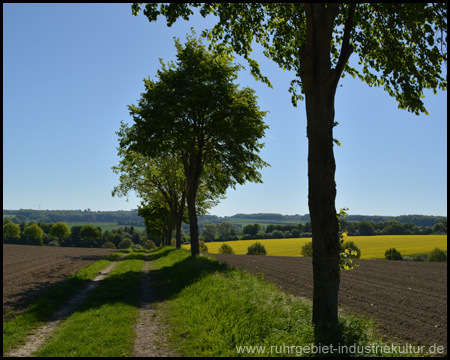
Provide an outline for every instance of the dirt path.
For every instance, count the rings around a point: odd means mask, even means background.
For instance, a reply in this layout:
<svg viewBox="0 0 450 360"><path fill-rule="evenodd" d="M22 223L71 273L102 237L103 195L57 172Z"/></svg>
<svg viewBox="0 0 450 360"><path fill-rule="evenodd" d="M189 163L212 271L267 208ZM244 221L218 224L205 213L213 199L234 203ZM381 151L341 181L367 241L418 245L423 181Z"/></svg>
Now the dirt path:
<svg viewBox="0 0 450 360"><path fill-rule="evenodd" d="M40 348L59 323L70 315L80 304L86 300L90 293L92 291L98 287L103 279L110 273L119 260L120 260L129 254L124 254L113 263L104 269L100 271L98 276L93 279L81 292L71 299L68 303L55 313L51 320L41 327L35 330L35 332L27 337L24 345L4 355L14 357L29 357Z"/></svg>
<svg viewBox="0 0 450 360"><path fill-rule="evenodd" d="M133 357L171 357L176 356L169 347L164 336L167 332L159 319L155 301L152 295L151 284L151 280L149 271L150 265L150 261L148 261L148 254L146 254L141 283L140 296L139 301L140 305L138 318L135 326L137 337L134 346L134 352Z"/></svg>

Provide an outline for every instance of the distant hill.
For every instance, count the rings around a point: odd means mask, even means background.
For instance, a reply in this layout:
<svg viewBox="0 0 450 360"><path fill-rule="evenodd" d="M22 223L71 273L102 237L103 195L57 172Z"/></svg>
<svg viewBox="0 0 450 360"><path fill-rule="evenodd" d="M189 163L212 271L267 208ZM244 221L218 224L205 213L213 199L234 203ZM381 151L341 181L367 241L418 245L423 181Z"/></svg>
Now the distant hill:
<svg viewBox="0 0 450 360"><path fill-rule="evenodd" d="M137 214L137 210L125 211L107 211L73 210L32 210L28 209L12 210L7 210L3 209L3 216L10 218L16 222L29 221L48 223L53 223L61 221L70 223L87 222L120 222L124 224L129 223L139 223L143 224L143 219ZM273 213L244 214L241 213L231 216L220 217L215 215L208 215L199 217L199 224L214 223L220 223L224 221L228 221L237 225L243 225L256 223L265 224L293 224L304 223L310 221L310 214L300 215L285 215ZM437 222L448 219L444 216L412 215L390 216L358 215L350 215L346 217L346 221L370 221L375 223L394 219L402 223L413 223L417 226L433 226Z"/></svg>

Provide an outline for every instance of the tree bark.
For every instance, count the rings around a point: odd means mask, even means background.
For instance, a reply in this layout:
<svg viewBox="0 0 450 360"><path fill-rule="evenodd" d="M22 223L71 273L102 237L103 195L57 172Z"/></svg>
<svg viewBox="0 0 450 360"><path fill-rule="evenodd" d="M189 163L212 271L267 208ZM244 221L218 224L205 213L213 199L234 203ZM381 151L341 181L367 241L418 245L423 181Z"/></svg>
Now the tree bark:
<svg viewBox="0 0 450 360"><path fill-rule="evenodd" d="M196 202L196 189L194 189L194 185L190 183L188 193L188 208L190 232L191 254L192 256L199 255L200 251L199 250L199 241L198 226L196 208L195 204Z"/></svg>
<svg viewBox="0 0 450 360"><path fill-rule="evenodd" d="M330 52L333 24L336 13L336 8L332 6L326 7L322 4L305 4L307 23L307 31L306 42L300 51L300 75L304 89L307 120L308 154L308 185L309 189L308 200L311 220L313 251L313 279L314 283L313 298L313 322L316 326L320 323L336 323L338 319L338 295L340 279L339 272L340 246L335 205L336 190L335 177L335 161L333 151L334 103L337 73L335 69L331 69Z"/></svg>

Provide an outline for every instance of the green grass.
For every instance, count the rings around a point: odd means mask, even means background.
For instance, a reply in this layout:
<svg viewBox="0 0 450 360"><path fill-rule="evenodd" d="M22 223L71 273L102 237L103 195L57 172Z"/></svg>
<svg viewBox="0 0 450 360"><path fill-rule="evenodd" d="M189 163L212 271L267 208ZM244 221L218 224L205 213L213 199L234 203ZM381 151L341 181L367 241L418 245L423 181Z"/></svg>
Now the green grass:
<svg viewBox="0 0 450 360"><path fill-rule="evenodd" d="M103 280L98 288L94 290L86 301L76 311L57 327L51 338L35 355L43 356L100 357L132 356L133 346L136 336L134 328L138 312L138 293L140 286L141 271L144 264L144 252L132 253L118 263L110 274Z"/></svg>
<svg viewBox="0 0 450 360"><path fill-rule="evenodd" d="M272 284L265 282L262 276L253 276L243 271L232 269L211 258L202 256L191 258L187 250L176 250L170 247L159 248L152 255L152 278L156 280L154 293L159 295L157 308L170 325L168 336L171 346L183 356L267 356L298 355L292 351L289 355L283 346L307 346L314 344L356 345L383 344L374 335L375 331L372 322L364 318L341 314L339 325L332 329L316 329L311 325L312 313L310 302L285 293ZM244 351L243 346L259 346L258 350L251 353L249 347Z"/></svg>
<svg viewBox="0 0 450 360"><path fill-rule="evenodd" d="M26 336L50 319L54 312L79 292L90 280L94 279L98 272L106 267L123 253L117 252L104 259L98 261L87 267L83 268L63 282L48 288L44 293L37 297L33 303L27 308L26 312L14 317L14 318L3 324L3 354L24 343Z"/></svg>

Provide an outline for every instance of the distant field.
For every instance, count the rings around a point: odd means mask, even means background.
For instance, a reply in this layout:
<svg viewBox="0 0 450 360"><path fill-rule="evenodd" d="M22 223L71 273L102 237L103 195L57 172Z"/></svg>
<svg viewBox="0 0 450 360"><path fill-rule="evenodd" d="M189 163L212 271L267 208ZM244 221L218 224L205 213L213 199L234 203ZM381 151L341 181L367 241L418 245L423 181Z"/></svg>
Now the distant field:
<svg viewBox="0 0 450 360"><path fill-rule="evenodd" d="M386 235L384 236L366 236L348 237L347 239L354 242L361 250L361 259L378 259L385 258L384 254L387 249L393 247L397 249L404 256L409 255L429 253L436 247L447 251L447 235ZM267 251L267 255L276 256L300 256L301 247L308 242L313 240L310 238L293 238L291 239L270 239L246 240L222 242L210 242L206 243L209 253L217 254L220 246L225 243L232 247L236 254L245 254L248 247L256 242L262 243L265 247ZM190 249L190 245L183 245L184 248Z"/></svg>

